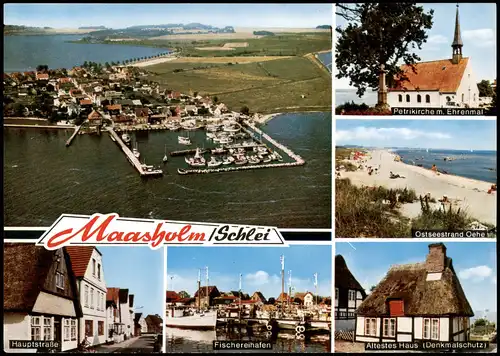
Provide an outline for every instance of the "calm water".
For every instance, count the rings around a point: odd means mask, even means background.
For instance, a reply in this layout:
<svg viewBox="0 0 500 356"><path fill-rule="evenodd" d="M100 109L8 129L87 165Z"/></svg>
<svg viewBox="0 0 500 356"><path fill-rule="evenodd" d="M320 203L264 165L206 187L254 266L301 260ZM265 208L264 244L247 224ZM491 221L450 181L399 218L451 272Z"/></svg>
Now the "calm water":
<svg viewBox="0 0 500 356"><path fill-rule="evenodd" d="M85 35L50 35L48 36L4 36L4 72L28 71L35 70L38 64L45 64L52 68L71 68L74 66L81 65L85 61L90 61L102 63L114 61L121 61L133 58L156 55L168 51L164 48L154 48L135 46L116 45L104 44L81 44L67 43L66 41L81 39Z"/></svg>
<svg viewBox="0 0 500 356"><path fill-rule="evenodd" d="M263 130L304 158L307 163L303 166L214 174L181 176L177 174L177 167L187 168L183 157L169 157L169 162L163 167L165 174L162 178L142 179L116 144L105 133L101 136L78 135L70 147L65 148L65 142L72 132L67 130L21 129L4 129L4 226L50 226L61 213L87 214L115 212L123 216L142 218L257 224L291 228L296 227L327 228L331 226L331 113L283 114L270 121ZM179 133L164 131L135 133L132 140L137 140L141 159L145 158L147 164L160 164L167 144L167 151L186 149L176 144ZM191 139L200 146L213 147L204 138L204 131L191 132Z"/></svg>
<svg viewBox="0 0 500 356"><path fill-rule="evenodd" d="M364 103L370 106L373 106L377 104L377 92L373 92L370 88L366 91L363 97L359 98L356 93L356 89L337 89L336 90L334 86L335 94L335 107L352 101L357 104L361 104Z"/></svg>
<svg viewBox="0 0 500 356"><path fill-rule="evenodd" d="M475 151L475 152L455 150L435 150L433 149L428 152L425 150L396 150L397 154L401 155L404 162L409 163L421 164L426 168L431 168L435 163L439 170L443 170L451 174L457 175L479 180L496 183L497 182L496 159L496 151ZM452 157L457 159L453 161L444 161L444 157Z"/></svg>
<svg viewBox="0 0 500 356"><path fill-rule="evenodd" d="M332 51L318 54L318 59L326 66L331 73L332 71Z"/></svg>
<svg viewBox="0 0 500 356"><path fill-rule="evenodd" d="M166 353L213 353L236 352L234 351L218 351L213 350L213 340L242 340L241 337L228 335L224 332L217 331L204 331L186 330L171 328L166 328ZM277 339L273 341L273 350L253 350L245 351L250 353L262 352L285 353L331 353L331 345L329 340L321 341L312 338L312 340L307 342L295 339L293 334L279 334ZM268 338L255 336L250 339L245 335L243 341L259 341L268 342ZM243 349L237 353L244 353Z"/></svg>

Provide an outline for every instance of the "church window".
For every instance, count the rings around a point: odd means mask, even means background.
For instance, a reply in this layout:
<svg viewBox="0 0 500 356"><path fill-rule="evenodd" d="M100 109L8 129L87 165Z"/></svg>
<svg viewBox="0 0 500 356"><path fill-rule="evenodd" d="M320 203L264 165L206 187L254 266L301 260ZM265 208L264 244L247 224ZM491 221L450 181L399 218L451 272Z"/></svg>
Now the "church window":
<svg viewBox="0 0 500 356"><path fill-rule="evenodd" d="M421 103L421 96L419 93L417 96L417 102L420 103Z"/></svg>
<svg viewBox="0 0 500 356"><path fill-rule="evenodd" d="M465 98L464 93L462 93L461 100L463 103L465 100Z"/></svg>
<svg viewBox="0 0 500 356"><path fill-rule="evenodd" d="M410 102L410 96L408 93L406 96L406 102Z"/></svg>
<svg viewBox="0 0 500 356"><path fill-rule="evenodd" d="M430 95L427 94L426 97L426 103L430 103Z"/></svg>
<svg viewBox="0 0 500 356"><path fill-rule="evenodd" d="M403 97L400 93L398 96L399 103L400 102L404 101L403 100Z"/></svg>

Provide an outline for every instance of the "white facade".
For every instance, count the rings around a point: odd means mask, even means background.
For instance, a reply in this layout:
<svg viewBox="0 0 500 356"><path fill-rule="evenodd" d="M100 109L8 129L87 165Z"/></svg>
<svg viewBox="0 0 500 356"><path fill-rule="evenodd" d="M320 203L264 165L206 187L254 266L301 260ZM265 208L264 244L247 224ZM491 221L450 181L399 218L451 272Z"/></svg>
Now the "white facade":
<svg viewBox="0 0 500 356"><path fill-rule="evenodd" d="M121 303L123 302L120 301L119 313L120 313L120 321L123 325L122 324L124 335L125 333L126 338L130 338L133 328L133 322L131 323L129 304L128 299L128 295L127 298L126 302Z"/></svg>
<svg viewBox="0 0 500 356"><path fill-rule="evenodd" d="M103 270L102 255L94 248L90 260L83 278L79 278L77 282L83 316L80 320L80 343L86 336L88 342L92 345L97 345L105 343L108 337L108 330L106 310L106 285Z"/></svg>
<svg viewBox="0 0 500 356"><path fill-rule="evenodd" d="M310 308L308 307L312 307L314 304L314 297L312 293L308 292L304 297L304 306Z"/></svg>
<svg viewBox="0 0 500 356"><path fill-rule="evenodd" d="M475 75L472 69L471 60L469 57L468 62L458 88L456 92L445 93L438 90L428 91L404 90L392 90L388 92L387 99L389 107L414 108L463 108L467 107L472 108L478 108L480 103L479 96L479 92Z"/></svg>
<svg viewBox="0 0 500 356"><path fill-rule="evenodd" d="M146 333L147 333L147 324L145 320L144 315L142 314L138 321L138 323L140 326L140 330L141 334Z"/></svg>
<svg viewBox="0 0 500 356"><path fill-rule="evenodd" d="M376 317L368 317L358 316L356 322L356 332L355 341L360 342L412 342L418 340L440 341L444 342L451 341L464 341L468 340L470 324L470 319L467 317L456 317L452 318L446 317L391 317L384 318ZM452 334L449 333L452 329Z"/></svg>

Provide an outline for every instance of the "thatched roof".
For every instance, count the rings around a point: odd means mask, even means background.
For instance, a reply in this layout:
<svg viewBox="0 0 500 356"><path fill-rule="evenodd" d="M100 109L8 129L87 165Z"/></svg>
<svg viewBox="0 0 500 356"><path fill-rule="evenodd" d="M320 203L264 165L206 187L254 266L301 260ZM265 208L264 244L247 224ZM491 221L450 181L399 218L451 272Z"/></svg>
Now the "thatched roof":
<svg viewBox="0 0 500 356"><path fill-rule="evenodd" d="M340 255L335 255L335 287L341 289L348 289L353 290L360 291L364 299L366 297L366 293L364 289L361 285L356 279L348 268L345 259Z"/></svg>
<svg viewBox="0 0 500 356"><path fill-rule="evenodd" d="M48 250L41 246L25 243L6 243L4 246L4 311L14 311L31 312L34 306L40 292L44 291L54 294L51 290L46 289L47 280L52 267L57 256L62 256L66 266L69 282L70 291L68 296L73 300L77 315L81 315L81 310L79 304L75 277L71 267L70 257L65 249L59 250ZM60 293L60 297L69 298Z"/></svg>
<svg viewBox="0 0 500 356"><path fill-rule="evenodd" d="M363 316L385 316L389 315L388 301L392 299L403 300L405 316L461 316L470 317L474 315L473 311L467 299L453 268L451 258L444 256L444 265L440 280L427 280L429 266L425 263L398 265L391 267L384 279L379 283L373 291L362 303L357 310L357 314Z"/></svg>

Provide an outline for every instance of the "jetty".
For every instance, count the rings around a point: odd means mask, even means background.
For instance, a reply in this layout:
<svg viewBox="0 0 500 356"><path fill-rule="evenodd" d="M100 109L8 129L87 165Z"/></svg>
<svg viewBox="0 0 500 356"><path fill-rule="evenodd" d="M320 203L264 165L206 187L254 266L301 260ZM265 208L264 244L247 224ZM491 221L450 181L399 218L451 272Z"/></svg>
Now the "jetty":
<svg viewBox="0 0 500 356"><path fill-rule="evenodd" d="M71 144L73 140L79 132L79 131L82 126L83 125L78 125L80 126L76 126L74 132L71 136L66 142L66 147L69 147Z"/></svg>
<svg viewBox="0 0 500 356"><path fill-rule="evenodd" d="M191 154L195 154L197 150L198 149L190 149L186 150L174 151L170 152L171 157L172 156L179 156ZM204 150L200 150L201 155L202 154L210 152L210 150L206 149L202 149Z"/></svg>
<svg viewBox="0 0 500 356"><path fill-rule="evenodd" d="M178 169L178 174L182 175L193 174L198 174L219 173L237 171L245 170L249 170L269 168L288 167L292 167L304 165L306 161L299 161L288 163L280 163L260 165L253 165L234 167L215 168L209 169Z"/></svg>
<svg viewBox="0 0 500 356"><path fill-rule="evenodd" d="M154 169L141 163L134 155L132 151L128 148L119 135L110 127L105 128L109 133L110 135L120 147L125 154L130 163L137 169L141 176L155 176L162 175L163 171L160 169Z"/></svg>

